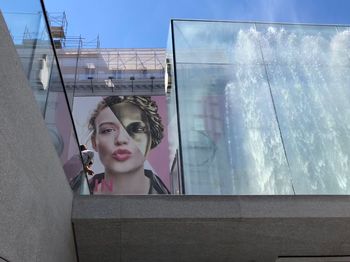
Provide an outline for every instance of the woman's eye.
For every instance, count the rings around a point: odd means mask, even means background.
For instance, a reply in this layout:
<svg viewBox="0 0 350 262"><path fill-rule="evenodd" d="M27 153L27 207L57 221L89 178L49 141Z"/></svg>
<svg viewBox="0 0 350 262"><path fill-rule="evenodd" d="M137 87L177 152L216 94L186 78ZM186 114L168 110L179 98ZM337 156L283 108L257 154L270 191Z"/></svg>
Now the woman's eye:
<svg viewBox="0 0 350 262"><path fill-rule="evenodd" d="M138 133L142 133L146 131L145 127L140 126L140 127L135 128L134 131Z"/></svg>
<svg viewBox="0 0 350 262"><path fill-rule="evenodd" d="M129 133L129 135L140 133L146 133L147 129L146 130L146 126L145 126L140 123L134 123L132 124L131 124L126 128L128 133Z"/></svg>
<svg viewBox="0 0 350 262"><path fill-rule="evenodd" d="M113 128L105 128L107 129L103 129L99 132L102 134L108 134L113 132L114 131L116 130Z"/></svg>

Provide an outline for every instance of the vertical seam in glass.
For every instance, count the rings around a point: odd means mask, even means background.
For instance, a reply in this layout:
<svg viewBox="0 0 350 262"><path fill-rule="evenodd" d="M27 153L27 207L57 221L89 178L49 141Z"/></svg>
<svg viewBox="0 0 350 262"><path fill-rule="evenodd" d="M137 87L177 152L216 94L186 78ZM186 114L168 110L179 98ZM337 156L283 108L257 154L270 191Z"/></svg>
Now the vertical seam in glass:
<svg viewBox="0 0 350 262"><path fill-rule="evenodd" d="M290 173L290 179L292 188L294 195L296 195L293 182L291 170L287 154L285 147L284 141L282 133L280 126L279 118L278 117L274 99L271 87L268 73L267 69L267 65L265 62L264 56L263 53L262 48L259 37L257 37L259 47L263 64L267 82L268 83L269 91L272 103L276 121L277 123L281 141L285 157ZM257 30L256 23L253 24L257 33Z"/></svg>
<svg viewBox="0 0 350 262"><path fill-rule="evenodd" d="M63 89L63 91L67 105L67 107L72 125L75 138L78 145L79 147L79 142L78 138L77 133L73 119L72 113L69 104L69 102L65 87L61 70L59 64L52 35L49 24L49 22L46 10L44 3L44 0L40 0L40 3L42 8L46 26L48 33L53 52L54 57L61 82ZM79 154L82 165L83 165L83 159L82 154L79 148L78 146L78 148Z"/></svg>
<svg viewBox="0 0 350 262"><path fill-rule="evenodd" d="M184 171L183 164L182 144L181 133L180 119L179 108L178 94L177 75L176 63L175 46L174 27L174 20L171 20L171 27L172 47L174 72L174 76L175 94L176 102L177 124L178 131L179 147L179 154L181 163L180 168L181 166L181 177L182 183L181 187L182 187L183 194L186 194L185 187Z"/></svg>

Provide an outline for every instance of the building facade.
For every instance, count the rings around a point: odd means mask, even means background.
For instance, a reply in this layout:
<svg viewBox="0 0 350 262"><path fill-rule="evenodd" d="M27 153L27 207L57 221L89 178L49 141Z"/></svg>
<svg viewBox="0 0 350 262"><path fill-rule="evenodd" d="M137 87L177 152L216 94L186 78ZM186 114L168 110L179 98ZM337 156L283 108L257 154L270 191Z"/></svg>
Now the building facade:
<svg viewBox="0 0 350 262"><path fill-rule="evenodd" d="M1 7L0 68L2 93L0 106L2 147L0 153L1 161L0 204L0 261L153 261L275 261L279 262L308 261L350 261L349 145L349 107L350 29L345 26L324 26L172 20L167 50L155 49L116 49L86 48L79 43L75 48L66 47L64 23L50 24L42 1L34 1L30 11L17 3L9 3ZM115 145L140 142L134 149L143 153L143 158L138 163L144 167L151 181L148 192L117 195L108 192L114 185L106 183L106 191L75 190L71 183L81 173L83 182L89 176L83 172L84 157L78 145L84 144L96 154L92 169L95 175L107 175L112 168L102 150L100 137L118 133L113 141ZM108 124L118 125L100 132L90 128L91 116L101 102L107 103L95 116L94 125L99 113L111 112ZM112 156L122 166L135 154L116 148ZM142 111L140 106L149 105L151 109ZM126 140L120 143L121 133Z"/></svg>

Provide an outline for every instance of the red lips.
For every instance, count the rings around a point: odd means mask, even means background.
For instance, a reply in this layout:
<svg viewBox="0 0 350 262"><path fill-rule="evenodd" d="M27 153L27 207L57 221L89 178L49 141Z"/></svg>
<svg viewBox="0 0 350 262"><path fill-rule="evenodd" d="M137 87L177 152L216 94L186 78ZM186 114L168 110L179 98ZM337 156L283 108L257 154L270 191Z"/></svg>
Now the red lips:
<svg viewBox="0 0 350 262"><path fill-rule="evenodd" d="M115 151L114 151L112 155L112 157L118 161L124 161L130 158L131 156L131 152L129 150L125 149L119 149Z"/></svg>

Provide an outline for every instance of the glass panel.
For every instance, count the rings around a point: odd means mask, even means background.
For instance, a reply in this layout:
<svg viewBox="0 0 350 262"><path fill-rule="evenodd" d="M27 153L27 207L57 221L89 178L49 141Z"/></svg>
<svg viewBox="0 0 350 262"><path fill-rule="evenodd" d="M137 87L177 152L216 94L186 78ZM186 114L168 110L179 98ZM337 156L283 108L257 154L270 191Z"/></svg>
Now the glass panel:
<svg viewBox="0 0 350 262"><path fill-rule="evenodd" d="M345 65L349 66L350 62L350 27L339 27L341 26L337 27L337 33L332 39L331 45L332 49L332 61L333 61L340 65Z"/></svg>
<svg viewBox="0 0 350 262"><path fill-rule="evenodd" d="M175 194L183 194L182 170L181 168L182 164L179 152L179 141L178 124L177 105L175 78L174 60L173 53L172 30L170 25L168 37L167 46L166 59L165 86L167 94L167 101L168 123L167 127L169 136L169 162L170 166L169 167L172 184L172 192Z"/></svg>
<svg viewBox="0 0 350 262"><path fill-rule="evenodd" d="M179 113L178 117L181 128L181 140L186 193L195 194L348 194L350 143L350 93L348 89L350 82L350 29L345 27L268 24L249 24L189 21L175 21L175 44L177 85Z"/></svg>
<svg viewBox="0 0 350 262"><path fill-rule="evenodd" d="M205 22L174 21L175 47L177 63L216 63L225 64L229 63L250 64L262 63L261 55L257 39L258 35L253 24L229 23Z"/></svg>
<svg viewBox="0 0 350 262"><path fill-rule="evenodd" d="M177 64L180 118L185 186L186 194L293 194L288 167L285 157L264 71L262 66L224 66L202 65L187 65Z"/></svg>
<svg viewBox="0 0 350 262"><path fill-rule="evenodd" d="M262 48L265 60L269 64L268 69L269 78L276 104L277 112L289 162L292 170L294 186L297 194L341 194L348 193L347 184L349 150L347 150L349 142L349 128L346 123L349 116L349 93L347 89L349 81L349 59L345 56L342 46L346 32L338 33L335 27L293 26L284 26L258 25L257 29L262 31Z"/></svg>
<svg viewBox="0 0 350 262"><path fill-rule="evenodd" d="M264 57L264 62L268 64L272 63L287 64L293 63L300 64L322 64L331 57L329 53L330 49L330 42L336 31L336 27L320 26L290 25L272 24L274 25L264 24L257 24L256 27L259 34L259 39Z"/></svg>
<svg viewBox="0 0 350 262"><path fill-rule="evenodd" d="M178 104L180 112L179 119L181 127L181 138L186 194L293 194L289 171L285 156L264 70L260 49L258 35L253 24L241 24L206 22L191 22L175 21L175 50L177 65L177 84L179 99Z"/></svg>
<svg viewBox="0 0 350 262"><path fill-rule="evenodd" d="M55 62L54 64L50 81L50 91L48 96L45 117L45 121L52 139L55 148L64 168L67 177L70 183L77 176L82 169L82 164L80 158L79 146L75 136L74 129L70 116L69 108L65 96L63 87L56 64Z"/></svg>
<svg viewBox="0 0 350 262"><path fill-rule="evenodd" d="M186 193L191 194L263 194L288 193L292 192L288 175L288 170L279 138L278 128L275 121L274 114L271 104L264 102L265 106L254 116L253 109L259 109L259 101L269 101L269 95L263 68L257 64L262 62L257 39L257 35L253 24L238 24L206 22L202 23L181 22L175 22L175 46L177 65L177 84L179 99L178 104L180 111L179 119L181 127L183 163ZM274 164L265 142L271 136L277 141L277 155L280 161ZM260 155L254 155L252 148L258 144L261 148ZM260 165L253 162L258 157L263 158ZM236 67L222 64L242 64ZM282 179L287 178L285 183L276 182ZM271 168L269 173L265 170L269 164ZM247 66L243 64L255 64L255 66ZM277 178L276 170L280 171ZM264 84L258 85L259 80Z"/></svg>
<svg viewBox="0 0 350 262"><path fill-rule="evenodd" d="M34 95L42 113L44 114L50 75L53 59L53 52L42 12L39 11L34 13L17 13L19 12L4 13L5 19L15 44L25 72L27 76Z"/></svg>
<svg viewBox="0 0 350 262"><path fill-rule="evenodd" d="M261 39L263 55L266 63L268 63L267 69L286 151L292 173L294 187L297 194L349 194L348 186L349 160L350 151L348 148L350 140L349 125L348 126L350 108L349 103L350 98L348 88L350 82L349 71L350 60L347 52L348 48L346 42L350 39L348 30L337 31L336 27L322 26L277 25L257 25L257 29L262 32Z"/></svg>
<svg viewBox="0 0 350 262"><path fill-rule="evenodd" d="M76 138L63 84L60 77L49 35L47 26L40 1L31 1L27 2L19 1L3 2L2 10L4 13L4 17L13 39L14 43L23 66L24 72L27 76L32 91L42 113L50 135L67 177L70 183L79 175L82 179L79 183L78 191L80 192L80 185L84 178L82 163L78 143ZM81 188L85 193L89 193L88 188Z"/></svg>
<svg viewBox="0 0 350 262"><path fill-rule="evenodd" d="M350 93L348 89L350 82L350 69L343 67L316 66L306 65L301 67L294 65L286 66L272 65L267 68L276 104L277 112L287 154L292 172L294 188L297 194L349 194L349 184L350 130L349 122L350 118Z"/></svg>

